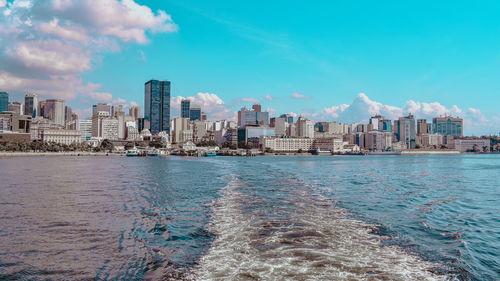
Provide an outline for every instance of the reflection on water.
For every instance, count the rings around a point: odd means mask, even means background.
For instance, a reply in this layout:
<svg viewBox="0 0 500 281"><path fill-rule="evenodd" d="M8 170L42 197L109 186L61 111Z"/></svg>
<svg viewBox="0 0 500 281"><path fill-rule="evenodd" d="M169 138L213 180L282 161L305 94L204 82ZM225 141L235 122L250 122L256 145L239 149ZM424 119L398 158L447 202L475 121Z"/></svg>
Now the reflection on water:
<svg viewBox="0 0 500 281"><path fill-rule="evenodd" d="M500 157L493 155L468 156L368 157L332 157L176 158L36 157L1 159L0 218L0 279L199 279L203 280L294 279L326 279L441 280L455 277L462 280L499 280L500 221L498 215Z"/></svg>

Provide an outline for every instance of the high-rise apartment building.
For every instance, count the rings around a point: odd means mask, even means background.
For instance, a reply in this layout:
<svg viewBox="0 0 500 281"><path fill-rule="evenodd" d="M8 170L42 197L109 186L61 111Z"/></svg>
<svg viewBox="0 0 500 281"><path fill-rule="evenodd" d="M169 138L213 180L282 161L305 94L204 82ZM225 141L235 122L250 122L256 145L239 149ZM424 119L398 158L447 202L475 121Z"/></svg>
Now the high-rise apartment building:
<svg viewBox="0 0 500 281"><path fill-rule="evenodd" d="M190 118L190 109L191 101L188 99L183 99L181 102L181 118Z"/></svg>
<svg viewBox="0 0 500 281"><path fill-rule="evenodd" d="M80 131L81 137L81 141L83 142L89 140L92 136L92 120L79 120L78 123L78 130Z"/></svg>
<svg viewBox="0 0 500 281"><path fill-rule="evenodd" d="M8 111L8 104L9 96L7 92L0 92L0 112L4 111Z"/></svg>
<svg viewBox="0 0 500 281"><path fill-rule="evenodd" d="M269 113L267 112L255 111L255 109L260 110L260 105L254 105L252 110L250 110L245 107L244 107L239 111L238 112L238 126L240 127L244 127L248 125L262 125L266 126L269 125Z"/></svg>
<svg viewBox="0 0 500 281"><path fill-rule="evenodd" d="M417 135L421 135L429 133L429 124L428 124L426 119L418 119L417 122Z"/></svg>
<svg viewBox="0 0 500 281"><path fill-rule="evenodd" d="M301 117L299 117L297 121L296 130L297 128L297 136L300 137L310 138L314 138L314 124L311 120Z"/></svg>
<svg viewBox="0 0 500 281"><path fill-rule="evenodd" d="M38 106L37 95L32 93L26 93L24 100L24 114L27 115L32 116L33 118L37 116L38 112L37 108Z"/></svg>
<svg viewBox="0 0 500 281"><path fill-rule="evenodd" d="M171 86L171 82L167 80L163 81L155 80L151 80L145 83L145 100L144 104L145 108L144 113L144 119L149 121L150 131L153 135L163 131L170 135L170 108Z"/></svg>
<svg viewBox="0 0 500 281"><path fill-rule="evenodd" d="M433 118L433 133L435 134L439 134L445 136L458 136L462 137L463 135L463 119L459 118L454 118L449 116L447 117L441 117Z"/></svg>
<svg viewBox="0 0 500 281"><path fill-rule="evenodd" d="M43 117L47 119L51 120L56 124L64 126L65 124L65 101L60 99L48 99L44 101L43 110Z"/></svg>
<svg viewBox="0 0 500 281"><path fill-rule="evenodd" d="M202 118L202 114L201 107L196 105L194 105L190 107L189 116L190 121L199 120L203 119Z"/></svg>
<svg viewBox="0 0 500 281"><path fill-rule="evenodd" d="M415 141L416 141L415 119L413 115L409 114L409 115L404 117L400 117L398 121L398 131L399 141L402 141L406 143L406 148L410 149L414 149L416 145Z"/></svg>

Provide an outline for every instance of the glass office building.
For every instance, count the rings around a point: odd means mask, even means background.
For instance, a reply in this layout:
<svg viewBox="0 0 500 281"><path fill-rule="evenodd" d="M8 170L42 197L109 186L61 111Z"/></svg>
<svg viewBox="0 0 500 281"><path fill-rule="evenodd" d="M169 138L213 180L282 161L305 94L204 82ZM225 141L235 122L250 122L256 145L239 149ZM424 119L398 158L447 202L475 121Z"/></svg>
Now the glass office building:
<svg viewBox="0 0 500 281"><path fill-rule="evenodd" d="M183 99L181 102L181 117L184 118L190 118L190 100L186 99Z"/></svg>
<svg viewBox="0 0 500 281"><path fill-rule="evenodd" d="M8 93L6 92L0 92L0 112L4 111L8 111Z"/></svg>
<svg viewBox="0 0 500 281"><path fill-rule="evenodd" d="M433 123L432 127L433 129L433 133L445 136L463 136L463 119L459 118L447 117L439 117L437 118L433 118Z"/></svg>
<svg viewBox="0 0 500 281"><path fill-rule="evenodd" d="M149 128L152 135L164 131L170 135L170 96L171 82L168 81L151 80L145 83L145 100L144 119L149 122Z"/></svg>
<svg viewBox="0 0 500 281"><path fill-rule="evenodd" d="M191 121L197 120L201 120L201 114L202 116L201 107L196 106L192 106L190 110L190 115L189 117Z"/></svg>

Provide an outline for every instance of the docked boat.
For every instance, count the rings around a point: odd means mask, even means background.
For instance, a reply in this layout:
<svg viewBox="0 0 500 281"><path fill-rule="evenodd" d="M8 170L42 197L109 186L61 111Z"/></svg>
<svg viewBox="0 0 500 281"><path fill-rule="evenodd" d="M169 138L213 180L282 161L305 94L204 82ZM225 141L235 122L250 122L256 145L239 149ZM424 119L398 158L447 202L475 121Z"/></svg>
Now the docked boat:
<svg viewBox="0 0 500 281"><path fill-rule="evenodd" d="M160 156L160 152L158 150L154 150L149 152L148 152L147 156L157 157Z"/></svg>
<svg viewBox="0 0 500 281"><path fill-rule="evenodd" d="M139 156L139 152L137 148L135 147L131 148L133 149L127 150L126 156L129 157L135 157Z"/></svg>
<svg viewBox="0 0 500 281"><path fill-rule="evenodd" d="M212 151L207 151L209 152L205 152L204 156L207 157L212 157L216 156L216 152Z"/></svg>

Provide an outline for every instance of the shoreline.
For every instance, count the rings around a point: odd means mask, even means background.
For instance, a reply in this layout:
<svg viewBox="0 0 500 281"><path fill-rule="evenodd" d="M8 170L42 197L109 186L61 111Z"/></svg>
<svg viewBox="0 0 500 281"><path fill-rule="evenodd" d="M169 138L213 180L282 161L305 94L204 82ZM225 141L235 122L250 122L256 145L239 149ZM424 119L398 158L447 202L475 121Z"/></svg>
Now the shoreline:
<svg viewBox="0 0 500 281"><path fill-rule="evenodd" d="M301 153L279 154L269 153L250 155L252 156L230 155L218 155L218 157L260 157L264 156L271 157L285 157L296 156L300 157L315 156L387 156L415 156L438 155L464 155L487 154L500 154L499 152L485 153L468 153L466 152L462 153L458 151L404 151L401 153L379 153L369 154L365 155L361 154L343 154L321 155L316 155L308 153ZM94 156L105 157L109 156L114 157L120 156L121 157L126 157L126 154L117 153L95 152L80 152L74 151L76 152L0 152L0 158L11 157L23 157L46 156ZM172 155L167 156L190 157L203 157L201 156Z"/></svg>

